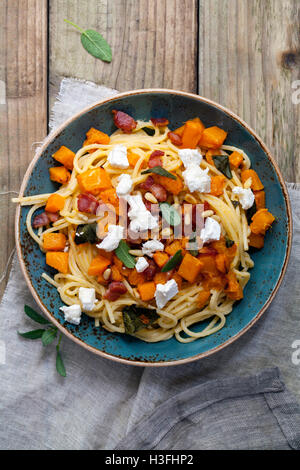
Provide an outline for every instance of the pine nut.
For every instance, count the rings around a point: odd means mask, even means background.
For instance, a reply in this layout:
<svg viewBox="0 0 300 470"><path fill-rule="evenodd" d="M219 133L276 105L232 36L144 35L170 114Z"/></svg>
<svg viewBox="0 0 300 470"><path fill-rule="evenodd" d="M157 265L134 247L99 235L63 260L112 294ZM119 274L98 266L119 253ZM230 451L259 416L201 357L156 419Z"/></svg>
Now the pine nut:
<svg viewBox="0 0 300 470"><path fill-rule="evenodd" d="M104 280L108 280L110 278L112 270L109 268L105 270L103 274L103 278Z"/></svg>
<svg viewBox="0 0 300 470"><path fill-rule="evenodd" d="M134 256L141 257L139 256L144 256L144 254L142 250L129 250L129 254L133 255Z"/></svg>
<svg viewBox="0 0 300 470"><path fill-rule="evenodd" d="M249 189L251 187L252 183L252 177L250 177L245 181L244 185L244 189Z"/></svg>
<svg viewBox="0 0 300 470"><path fill-rule="evenodd" d="M169 237L174 234L173 233L173 232L172 228L168 227L164 228L161 232L161 236L164 238Z"/></svg>
<svg viewBox="0 0 300 470"><path fill-rule="evenodd" d="M207 210L203 212L202 215L203 218L211 217L214 213L212 210Z"/></svg>
<svg viewBox="0 0 300 470"><path fill-rule="evenodd" d="M144 197L145 197L145 199L152 203L157 204L158 202L158 201L152 193L148 192L147 192Z"/></svg>

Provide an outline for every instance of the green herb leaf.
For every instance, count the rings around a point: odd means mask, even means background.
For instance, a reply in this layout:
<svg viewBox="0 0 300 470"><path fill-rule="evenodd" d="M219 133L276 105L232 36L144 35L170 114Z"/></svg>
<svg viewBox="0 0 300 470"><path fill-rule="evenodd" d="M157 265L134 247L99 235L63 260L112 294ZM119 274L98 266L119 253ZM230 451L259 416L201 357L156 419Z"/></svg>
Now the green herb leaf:
<svg viewBox="0 0 300 470"><path fill-rule="evenodd" d="M155 133L155 129L148 127L143 127L142 130L149 136L153 136Z"/></svg>
<svg viewBox="0 0 300 470"><path fill-rule="evenodd" d="M161 272L167 272L171 270L177 266L182 260L183 258L182 254L182 250L178 250L168 261L163 267L161 270Z"/></svg>
<svg viewBox="0 0 300 470"><path fill-rule="evenodd" d="M34 330L22 333L20 332L17 333L24 338L33 340L38 339L40 339L43 335L46 330L42 329L36 329L38 330Z"/></svg>
<svg viewBox="0 0 300 470"><path fill-rule="evenodd" d="M116 256L120 259L127 268L134 268L136 263L135 262L135 258L131 255L129 253L130 248L127 243L123 240L121 240L118 246L118 247L115 251Z"/></svg>
<svg viewBox="0 0 300 470"><path fill-rule="evenodd" d="M25 314L29 317L34 321L40 324L45 325L51 323L43 317L29 306L25 304L24 308Z"/></svg>
<svg viewBox="0 0 300 470"><path fill-rule="evenodd" d="M190 250L189 248L189 244L191 243L195 243L197 239L196 240L196 235L197 234L193 233L190 238L186 248L189 252L189 254L190 254L195 257L198 256L199 252L198 250L192 250L194 249Z"/></svg>
<svg viewBox="0 0 300 470"><path fill-rule="evenodd" d="M229 248L234 245L235 242L227 237L225 237L225 239L226 247Z"/></svg>
<svg viewBox="0 0 300 470"><path fill-rule="evenodd" d="M170 178L176 180L177 178L177 177L166 170L163 167L159 166L154 166L156 167L142 171L141 174L146 174L153 173Z"/></svg>
<svg viewBox="0 0 300 470"><path fill-rule="evenodd" d="M212 157L215 165L218 170L222 173L228 178L231 179L232 177L231 169L230 168L229 157L226 155L217 155Z"/></svg>
<svg viewBox="0 0 300 470"><path fill-rule="evenodd" d="M42 336L42 342L43 346L47 346L51 344L53 342L57 335L57 329L52 328L45 331Z"/></svg>
<svg viewBox="0 0 300 470"><path fill-rule="evenodd" d="M149 309L141 307L136 304L132 304L131 306L125 306L122 311L123 315L123 319L125 328L125 333L129 334L133 334L139 330L151 326L159 317L155 309Z"/></svg>
<svg viewBox="0 0 300 470"><path fill-rule="evenodd" d="M92 244L97 243L98 241L97 232L96 234L97 228L97 222L89 224L82 225L78 225L76 231L75 236L75 240L74 240L76 245L82 244L88 242Z"/></svg>
<svg viewBox="0 0 300 470"><path fill-rule="evenodd" d="M100 33L96 31L91 29L85 30L80 27L67 19L63 20L77 29L81 32L81 42L83 46L87 51L90 54L94 57L106 62L111 62L112 58L112 52L110 46Z"/></svg>
<svg viewBox="0 0 300 470"><path fill-rule="evenodd" d="M246 216L248 224L249 225L251 224L251 220L253 216L257 211L256 202L254 201L253 205L247 210L246 211Z"/></svg>
<svg viewBox="0 0 300 470"><path fill-rule="evenodd" d="M59 345L57 345L56 348L57 352L56 357L56 369L59 374L63 377L66 377L66 371L63 360L62 359L59 349Z"/></svg>
<svg viewBox="0 0 300 470"><path fill-rule="evenodd" d="M169 225L176 226L180 224L181 222L181 217L176 209L168 203L166 202L162 202L161 204L160 202L160 207L162 214L163 218L166 220Z"/></svg>

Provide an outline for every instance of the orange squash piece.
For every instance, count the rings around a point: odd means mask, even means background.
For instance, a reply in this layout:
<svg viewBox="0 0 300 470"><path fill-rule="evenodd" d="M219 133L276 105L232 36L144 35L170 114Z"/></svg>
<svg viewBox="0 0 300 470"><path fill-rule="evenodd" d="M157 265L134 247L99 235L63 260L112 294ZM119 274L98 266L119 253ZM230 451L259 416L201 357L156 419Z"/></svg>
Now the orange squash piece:
<svg viewBox="0 0 300 470"><path fill-rule="evenodd" d="M259 249L263 248L264 244L264 235L258 234L254 234L252 231L249 238L249 246L255 247L255 248Z"/></svg>
<svg viewBox="0 0 300 470"><path fill-rule="evenodd" d="M217 197L222 195L223 193L223 191L226 185L226 180L225 176L221 175L211 176L211 189L210 194Z"/></svg>
<svg viewBox="0 0 300 470"><path fill-rule="evenodd" d="M60 233L55 233L51 232L49 233L45 233L43 236L43 247L45 251L63 251L66 245L66 237L64 234Z"/></svg>
<svg viewBox="0 0 300 470"><path fill-rule="evenodd" d="M128 277L128 280L131 285L136 286L145 282L145 277L143 273L138 273L136 269L135 268L132 270L130 270L130 273Z"/></svg>
<svg viewBox="0 0 300 470"><path fill-rule="evenodd" d="M132 272L132 269L126 268L123 264L121 260L114 254L113 255L113 264L115 264L122 275L126 277Z"/></svg>
<svg viewBox="0 0 300 470"><path fill-rule="evenodd" d="M127 156L129 164L131 167L135 167L136 164L141 157L140 156L140 155L134 153L130 151L129 151ZM143 160L141 167L142 168L146 168L147 166L146 162L144 161Z"/></svg>
<svg viewBox="0 0 300 470"><path fill-rule="evenodd" d="M220 148L223 144L227 136L227 132L226 132L222 129L216 126L214 126L204 129L204 130L198 144L201 148L202 147L210 149L215 149Z"/></svg>
<svg viewBox="0 0 300 470"><path fill-rule="evenodd" d="M155 294L156 288L155 282L151 281L150 282L146 282L138 285L138 289L140 296L143 301L148 301L153 299Z"/></svg>
<svg viewBox="0 0 300 470"><path fill-rule="evenodd" d="M203 289L209 291L214 290L219 291L224 290L224 289L226 285L226 280L225 276L219 273L219 275L212 274L208 273L207 272L204 276L204 280L202 282Z"/></svg>
<svg viewBox="0 0 300 470"><path fill-rule="evenodd" d="M63 166L69 170L73 170L73 162L75 155L73 151L68 148L64 146L61 146L59 150L52 155L52 157L57 161L61 163Z"/></svg>
<svg viewBox="0 0 300 470"><path fill-rule="evenodd" d="M112 266L111 267L112 272L111 277L113 281L122 281L124 278L118 269L117 266L114 265Z"/></svg>
<svg viewBox="0 0 300 470"><path fill-rule="evenodd" d="M264 189L264 187L258 175L255 170L249 169L247 170L243 170L241 173L241 177L243 185L251 176L252 181L251 185L251 189L254 191L259 191Z"/></svg>
<svg viewBox="0 0 300 470"><path fill-rule="evenodd" d="M102 201L106 204L110 204L116 207L117 205L118 207L119 200L115 188L110 188L100 192L100 197Z"/></svg>
<svg viewBox="0 0 300 470"><path fill-rule="evenodd" d="M106 134L101 131L94 128L91 128L86 134L87 139L84 142L83 146L85 146L95 144L100 144L105 145L109 144L110 140L110 137ZM97 149L92 149L87 152L92 153Z"/></svg>
<svg viewBox="0 0 300 470"><path fill-rule="evenodd" d="M181 240L177 239L176 239L169 245L165 247L165 252L171 256L172 256L178 251L182 249L182 245Z"/></svg>
<svg viewBox="0 0 300 470"><path fill-rule="evenodd" d="M154 279L155 284L164 284L166 283L168 279L168 274L170 273L164 272L159 272L155 274Z"/></svg>
<svg viewBox="0 0 300 470"><path fill-rule="evenodd" d="M211 295L210 291L205 290L201 290L203 291L199 292L197 299L197 304L200 310L201 309L204 307Z"/></svg>
<svg viewBox="0 0 300 470"><path fill-rule="evenodd" d="M254 193L255 198L256 206L257 211L261 209L265 208L265 191L263 190L255 192Z"/></svg>
<svg viewBox="0 0 300 470"><path fill-rule="evenodd" d="M168 177L155 174L153 174L154 181L157 183L162 185L166 190L172 194L177 195L182 191L183 187L183 183L181 179L177 175L172 172L170 172L176 176L176 180L169 178Z"/></svg>
<svg viewBox="0 0 300 470"><path fill-rule="evenodd" d="M107 268L111 263L112 262L108 259L100 255L97 255L91 262L91 263L88 270L88 275L93 276L98 276L102 274Z"/></svg>
<svg viewBox="0 0 300 470"><path fill-rule="evenodd" d="M105 258L106 258L111 261L112 261L114 253L112 250L112 252L108 252L102 249L98 249L98 254Z"/></svg>
<svg viewBox="0 0 300 470"><path fill-rule="evenodd" d="M202 264L201 270L201 274L203 273L207 273L218 276L219 274L216 263L216 257L211 255L205 254L207 255L200 254L198 257L199 260Z"/></svg>
<svg viewBox="0 0 300 470"><path fill-rule="evenodd" d="M181 137L182 143L181 147L184 148L188 148L195 149L200 139L205 128L205 127L198 117L195 120L191 120L187 121L184 127L183 132Z"/></svg>
<svg viewBox="0 0 300 470"><path fill-rule="evenodd" d="M216 155L216 151L214 150L208 150L205 155L206 160L210 165L215 166L213 158L214 155Z"/></svg>
<svg viewBox="0 0 300 470"><path fill-rule="evenodd" d="M71 175L69 171L63 166L59 167L55 167L49 168L50 179L55 182L57 182L61 184L65 184L68 183L71 177Z"/></svg>
<svg viewBox="0 0 300 470"><path fill-rule="evenodd" d="M216 265L217 268L220 272L225 274L227 271L227 258L225 254L218 254L215 259Z"/></svg>
<svg viewBox="0 0 300 470"><path fill-rule="evenodd" d="M47 201L46 208L45 206L45 211L53 213L55 213L63 209L65 204L65 198L58 194L54 194L50 195Z"/></svg>
<svg viewBox="0 0 300 470"><path fill-rule="evenodd" d="M161 268L166 264L169 259L169 257L167 253L161 252L157 252L153 254L153 258L156 264Z"/></svg>
<svg viewBox="0 0 300 470"><path fill-rule="evenodd" d="M236 151L234 151L229 157L229 161L231 168L236 169L238 169L242 163L243 161L243 156L239 153Z"/></svg>
<svg viewBox="0 0 300 470"><path fill-rule="evenodd" d="M275 219L273 215L266 209L261 209L255 213L252 218L252 224L251 222L250 227L251 231L255 234L258 234L265 235L266 231L270 228Z"/></svg>
<svg viewBox="0 0 300 470"><path fill-rule="evenodd" d="M178 274L183 278L191 283L195 282L196 279L198 275L203 267L203 263L200 260L193 256L188 253L186 253L180 265L178 270Z"/></svg>
<svg viewBox="0 0 300 470"><path fill-rule="evenodd" d="M69 254L68 252L54 251L48 251L46 254L46 264L54 268L60 272L64 274L67 274L69 270L68 267L68 262Z"/></svg>
<svg viewBox="0 0 300 470"><path fill-rule="evenodd" d="M173 131L172 132L177 135L181 137L182 137L184 130L185 125L182 126L178 128Z"/></svg>
<svg viewBox="0 0 300 470"><path fill-rule="evenodd" d="M240 285L234 272L230 271L226 276L228 284L228 285L225 291L228 297L233 300L239 300L243 298L243 291L241 286Z"/></svg>
<svg viewBox="0 0 300 470"><path fill-rule="evenodd" d="M82 192L89 192L94 195L98 195L102 191L103 191L112 187L112 184L109 176L103 168L98 167L96 168L90 169L78 175L77 179L79 187Z"/></svg>

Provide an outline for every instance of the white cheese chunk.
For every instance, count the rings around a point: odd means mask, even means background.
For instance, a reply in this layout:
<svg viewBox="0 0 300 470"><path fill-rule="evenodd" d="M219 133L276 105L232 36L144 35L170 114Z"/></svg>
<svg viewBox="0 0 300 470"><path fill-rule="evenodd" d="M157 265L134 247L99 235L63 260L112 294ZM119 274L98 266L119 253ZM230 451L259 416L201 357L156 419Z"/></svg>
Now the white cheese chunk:
<svg viewBox="0 0 300 470"><path fill-rule="evenodd" d="M162 243L157 240L149 240L142 245L142 250L144 255L148 255L149 257L153 257L153 253L157 251L162 251L164 250L164 246L163 243Z"/></svg>
<svg viewBox="0 0 300 470"><path fill-rule="evenodd" d="M175 280L171 279L165 284L157 284L156 289L155 296L157 307L161 310L167 303L170 300L179 292L178 290L178 286Z"/></svg>
<svg viewBox="0 0 300 470"><path fill-rule="evenodd" d="M100 243L95 246L98 248L110 252L116 249L118 246L120 242L124 237L124 227L123 227L119 225L114 225L112 224L108 226L108 233L104 239Z"/></svg>
<svg viewBox="0 0 300 470"><path fill-rule="evenodd" d="M199 166L202 160L202 156L198 150L192 149L182 149L178 151L179 156L185 168L187 168L191 165L194 164Z"/></svg>
<svg viewBox="0 0 300 470"><path fill-rule="evenodd" d="M128 195L132 189L133 183L131 178L130 175L126 174L123 174L119 176L118 180L118 184L116 190L118 197Z"/></svg>
<svg viewBox="0 0 300 470"><path fill-rule="evenodd" d="M148 268L149 264L145 257L139 257L136 263L135 268L138 273L140 273L144 271Z"/></svg>
<svg viewBox="0 0 300 470"><path fill-rule="evenodd" d="M124 145L120 144L121 145L115 145L115 147L110 151L108 155L108 159L107 159L111 167L125 169L129 167L129 164L127 156L127 149Z"/></svg>
<svg viewBox="0 0 300 470"><path fill-rule="evenodd" d="M203 229L201 230L200 237L202 239L203 243L210 243L208 242L219 240L221 235L221 227L219 223L211 217L207 217L205 221L205 225Z"/></svg>
<svg viewBox="0 0 300 470"><path fill-rule="evenodd" d="M190 192L198 191L202 193L209 193L211 189L211 178L208 174L209 169L202 170L200 167L195 164L191 164L182 174L186 185L189 188Z"/></svg>
<svg viewBox="0 0 300 470"><path fill-rule="evenodd" d="M80 287L79 290L79 299L81 303L82 307L82 309L88 311L92 311L95 305L96 298L95 293L95 289L93 288L88 288Z"/></svg>
<svg viewBox="0 0 300 470"><path fill-rule="evenodd" d="M154 229L158 227L158 222L157 218L152 215L150 211L148 211L142 199L141 195L130 195L126 197L126 199L131 209L128 212L128 216L131 220L130 224L129 229L137 233L145 231L149 229L150 230Z"/></svg>
<svg viewBox="0 0 300 470"><path fill-rule="evenodd" d="M236 187L231 191L235 194L238 195L239 200L241 205L244 210L250 209L253 206L255 199L254 195L251 189L245 189L240 187Z"/></svg>
<svg viewBox="0 0 300 470"><path fill-rule="evenodd" d="M63 306L59 308L62 312L63 310L65 322L66 321L75 325L79 325L81 320L81 309L80 305L75 304L76 305L67 306Z"/></svg>

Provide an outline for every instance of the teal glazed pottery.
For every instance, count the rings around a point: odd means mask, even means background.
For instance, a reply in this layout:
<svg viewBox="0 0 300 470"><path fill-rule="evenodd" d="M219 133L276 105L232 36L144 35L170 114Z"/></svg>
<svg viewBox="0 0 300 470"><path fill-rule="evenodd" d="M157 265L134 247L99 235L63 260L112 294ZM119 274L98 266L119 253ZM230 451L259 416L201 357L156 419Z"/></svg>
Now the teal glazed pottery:
<svg viewBox="0 0 300 470"><path fill-rule="evenodd" d="M202 358L218 351L236 340L252 326L262 315L274 297L285 273L291 246L291 213L287 191L282 177L274 159L264 144L249 126L230 111L215 103L200 96L172 90L154 89L126 92L89 107L70 119L48 138L29 166L23 181L20 194L26 196L54 192L57 188L56 184L50 181L48 169L55 164L52 155L61 145L65 145L75 152L82 147L86 132L93 126L109 134L115 130L112 115L112 109L125 111L136 119L148 120L152 117L167 117L170 122L169 128L174 129L182 125L188 119L199 116L207 127L214 125L220 126L229 133L225 144L241 147L251 159L253 169L257 171L265 186L268 208L276 218L276 222L266 236L264 249L251 254L255 264L250 280L245 289L243 300L235 304L232 313L227 316L226 326L217 333L187 344L180 343L174 338L158 343L147 343L130 336L110 333L100 327L95 329L93 320L84 315L79 327L65 322L59 307L63 304L56 289L47 283L41 276L44 271L52 276L54 272L45 262L45 256L27 232L25 222L29 207L18 208L16 216L16 243L21 266L28 285L37 303L48 318L65 334L80 345L97 354L124 363L145 366L160 366L180 364ZM197 331L202 329L203 325L193 327Z"/></svg>

